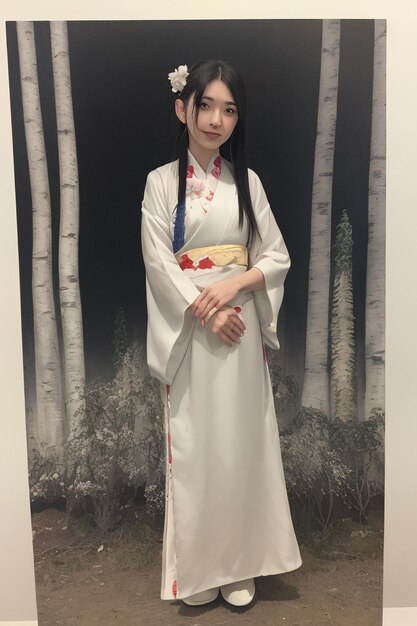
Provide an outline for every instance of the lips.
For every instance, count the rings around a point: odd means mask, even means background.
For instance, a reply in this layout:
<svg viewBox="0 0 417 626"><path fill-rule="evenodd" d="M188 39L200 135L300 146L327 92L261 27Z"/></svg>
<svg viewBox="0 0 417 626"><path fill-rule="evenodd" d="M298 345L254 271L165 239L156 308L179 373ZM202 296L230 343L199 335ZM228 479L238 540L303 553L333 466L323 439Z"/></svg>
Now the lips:
<svg viewBox="0 0 417 626"><path fill-rule="evenodd" d="M213 138L217 138L221 136L220 133L218 133L207 131L203 131L206 136Z"/></svg>

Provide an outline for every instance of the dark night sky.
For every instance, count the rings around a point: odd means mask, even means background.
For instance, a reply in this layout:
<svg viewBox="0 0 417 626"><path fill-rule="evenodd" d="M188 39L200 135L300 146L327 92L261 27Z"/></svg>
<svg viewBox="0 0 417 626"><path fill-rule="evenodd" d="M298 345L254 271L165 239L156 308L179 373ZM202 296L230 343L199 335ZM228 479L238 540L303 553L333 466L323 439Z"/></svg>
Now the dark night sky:
<svg viewBox="0 0 417 626"><path fill-rule="evenodd" d="M285 308L285 338L282 357L290 373L302 370L307 297L311 199L321 48L321 20L204 20L200 21L98 21L68 22L70 57L80 185L80 275L88 378L98 373L110 375L112 324L117 307L123 306L131 327L143 334L146 317L143 268L140 249L140 207L147 171L172 159L176 125L170 115L174 99L166 75L181 63L190 65L203 58L222 58L235 64L243 75L248 91L248 162L261 178L292 257L292 267L286 283ZM368 181L372 94L373 20L342 20L339 93L333 195L333 231L343 209L347 210L353 226L355 311L357 322L359 371L363 368L364 305L366 261ZM22 113L15 23L7 24L18 222L25 363L28 372L33 358L31 311L31 204ZM43 117L46 140L55 233L58 227L59 189L55 113L48 22L37 22L36 36Z"/></svg>

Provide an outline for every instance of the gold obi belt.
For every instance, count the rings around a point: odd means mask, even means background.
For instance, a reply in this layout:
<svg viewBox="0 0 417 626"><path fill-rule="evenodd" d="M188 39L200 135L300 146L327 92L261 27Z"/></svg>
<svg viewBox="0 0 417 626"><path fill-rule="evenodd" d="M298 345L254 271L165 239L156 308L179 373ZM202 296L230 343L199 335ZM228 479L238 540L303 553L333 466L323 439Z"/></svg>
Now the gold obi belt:
<svg viewBox="0 0 417 626"><path fill-rule="evenodd" d="M248 250L245 246L230 244L224 244L226 245L211 246L191 249L185 252L180 252L175 255L177 262L182 269L208 269L214 266L222 267L231 264L236 264L248 267Z"/></svg>

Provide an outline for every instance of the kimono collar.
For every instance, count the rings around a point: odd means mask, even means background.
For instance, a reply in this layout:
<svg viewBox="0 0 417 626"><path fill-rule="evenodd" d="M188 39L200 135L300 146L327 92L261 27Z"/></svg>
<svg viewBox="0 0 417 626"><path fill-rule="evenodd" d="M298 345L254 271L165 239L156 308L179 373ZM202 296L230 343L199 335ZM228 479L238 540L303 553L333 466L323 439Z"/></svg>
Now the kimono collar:
<svg viewBox="0 0 417 626"><path fill-rule="evenodd" d="M209 204L213 198L221 172L222 161L218 149L213 153L205 173L190 151L188 149L188 163L186 175L186 180L185 199L190 209L194 206L199 207L205 213L207 213ZM184 244L185 223L185 202L180 202L177 208L174 230L173 245L173 250L175 254Z"/></svg>
<svg viewBox="0 0 417 626"><path fill-rule="evenodd" d="M220 176L222 160L218 149L214 152L205 171L203 169L188 148L188 169L189 175L193 174L200 179L204 179L211 174L217 179Z"/></svg>

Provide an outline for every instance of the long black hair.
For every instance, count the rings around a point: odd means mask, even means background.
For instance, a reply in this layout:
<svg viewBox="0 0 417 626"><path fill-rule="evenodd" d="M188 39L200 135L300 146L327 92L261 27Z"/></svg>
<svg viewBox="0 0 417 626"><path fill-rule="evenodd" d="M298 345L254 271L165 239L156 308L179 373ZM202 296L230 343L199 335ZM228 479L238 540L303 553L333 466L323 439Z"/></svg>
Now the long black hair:
<svg viewBox="0 0 417 626"><path fill-rule="evenodd" d="M214 80L222 80L229 89L232 95L237 108L238 120L231 136L220 149L222 155L233 164L233 173L238 194L239 216L239 228L243 227L244 216L246 216L248 224L248 232L247 245L249 245L254 233L258 229L251 199L249 186L245 142L246 104L245 86L241 77L232 64L220 60L206 60L193 65L186 80L186 84L179 97L185 104L194 93L194 111L197 122L200 104L207 85ZM174 253L182 246L184 239L184 219L185 207L186 173L188 162L188 134L186 124L180 123L180 131L177 138L176 147L176 156L179 160L179 174L177 214L174 232Z"/></svg>

